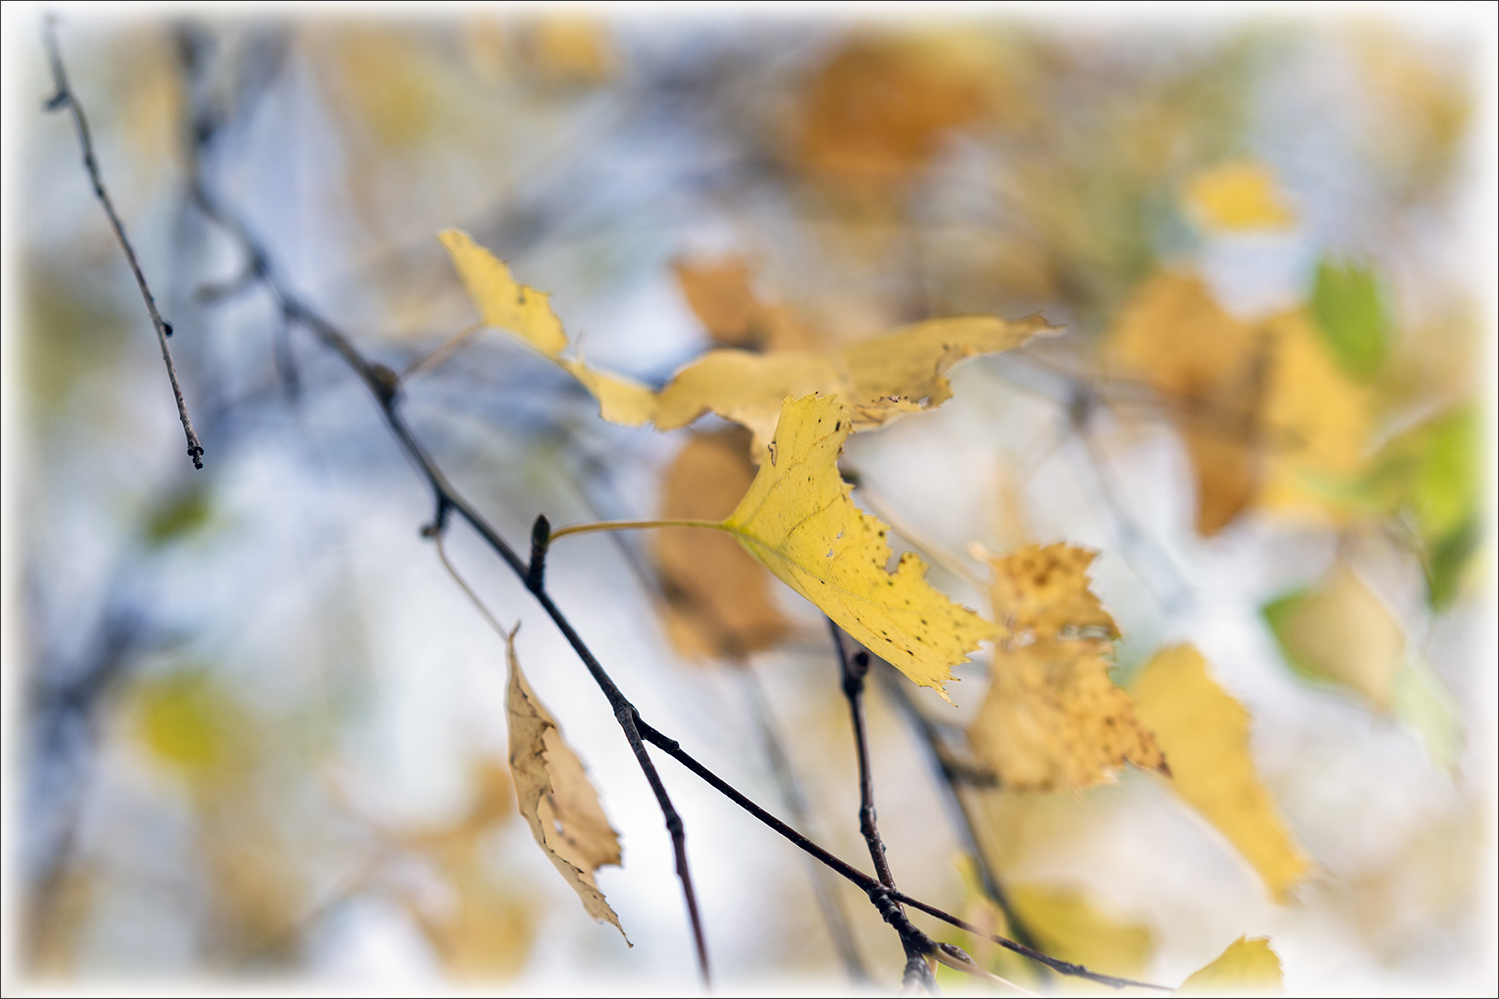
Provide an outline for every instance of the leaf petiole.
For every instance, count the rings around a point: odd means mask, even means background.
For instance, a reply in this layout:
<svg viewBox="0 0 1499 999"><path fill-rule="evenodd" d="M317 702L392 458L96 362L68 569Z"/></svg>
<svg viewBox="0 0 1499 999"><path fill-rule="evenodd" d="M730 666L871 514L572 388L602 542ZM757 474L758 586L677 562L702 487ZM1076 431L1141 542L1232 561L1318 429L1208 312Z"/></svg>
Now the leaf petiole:
<svg viewBox="0 0 1499 999"><path fill-rule="evenodd" d="M560 528L551 533L550 538L553 542L559 538L568 535L602 531L609 531L673 527L692 527L707 528L725 531L731 530L722 522L691 519L667 519L663 520L607 521L576 525Z"/></svg>

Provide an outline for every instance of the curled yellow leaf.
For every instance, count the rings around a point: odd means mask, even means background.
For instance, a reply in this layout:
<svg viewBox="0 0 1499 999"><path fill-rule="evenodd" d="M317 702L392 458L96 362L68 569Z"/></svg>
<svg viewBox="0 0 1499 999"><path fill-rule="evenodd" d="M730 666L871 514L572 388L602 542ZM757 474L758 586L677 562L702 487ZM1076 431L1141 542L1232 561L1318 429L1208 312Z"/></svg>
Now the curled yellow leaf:
<svg viewBox="0 0 1499 999"><path fill-rule="evenodd" d="M618 918L595 883L595 870L606 864L620 866L621 848L580 761L563 739L557 723L531 689L522 672L515 650L513 630L506 638L509 679L507 702L509 721L509 759L521 813L529 825L538 844L579 897L586 911L597 920L610 922L624 934Z"/></svg>
<svg viewBox="0 0 1499 999"><path fill-rule="evenodd" d="M511 332L578 379L599 400L601 416L608 421L636 427L650 420L655 410L655 395L649 388L630 379L591 368L579 358L563 357L570 343L560 321L550 306L549 294L519 283L511 276L506 265L462 231L450 228L439 235L470 295L482 315L484 324Z"/></svg>
<svg viewBox="0 0 1499 999"><path fill-rule="evenodd" d="M723 523L762 564L825 613L857 641L904 672L915 683L942 691L952 666L965 661L982 640L995 638L996 628L974 612L956 604L925 581L926 566L914 553L903 554L893 574L885 568L893 553L885 539L888 527L853 504L836 462L853 423L849 411L836 397L808 396L784 401L776 430L757 475L738 507Z"/></svg>
<svg viewBox="0 0 1499 999"><path fill-rule="evenodd" d="M953 395L946 374L959 363L976 355L1012 350L1038 334L1059 332L1037 316L1011 322L992 316L960 316L929 320L826 353L784 352L760 354L739 350L714 350L681 369L659 394L655 422L662 431L685 426L709 411L752 430L757 456L774 434L783 400L816 393L835 395L849 411L854 432L878 427L905 414L936 408Z"/></svg>
<svg viewBox="0 0 1499 999"><path fill-rule="evenodd" d="M1199 652L1190 646L1179 646L1158 651L1133 684L1138 714L1150 725L1172 762L1172 788L1219 830L1257 871L1277 901L1286 901L1291 888L1311 871L1311 865L1281 821L1271 797L1260 780L1250 752L1247 710L1213 681Z"/></svg>

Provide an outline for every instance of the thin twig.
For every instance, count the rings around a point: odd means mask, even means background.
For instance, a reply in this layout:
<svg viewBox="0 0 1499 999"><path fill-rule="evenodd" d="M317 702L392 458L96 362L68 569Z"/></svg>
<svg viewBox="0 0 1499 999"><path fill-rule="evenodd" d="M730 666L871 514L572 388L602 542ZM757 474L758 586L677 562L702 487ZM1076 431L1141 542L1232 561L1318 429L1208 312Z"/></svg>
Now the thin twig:
<svg viewBox="0 0 1499 999"><path fill-rule="evenodd" d="M705 983L712 982L706 942L687 858L684 826L636 728L636 712L544 588L543 581L485 519L460 495L412 433L400 411L399 376L387 366L366 359L347 336L300 299L269 265L269 257L245 224L213 199L200 175L193 182L194 199L203 212L237 237L248 257L257 261L262 284L275 300L286 320L309 331L321 344L337 353L363 382L374 397L391 432L431 488L436 508L433 523L423 532L432 537L443 532L449 513L455 513L468 523L522 581L570 643L606 697L657 800L674 847L677 875L682 885L700 971Z"/></svg>
<svg viewBox="0 0 1499 999"><path fill-rule="evenodd" d="M760 730L769 763L785 805L794 821L803 828L810 828L809 812L798 781L758 677L748 662L742 662L736 672L742 677L753 716ZM847 976L856 984L868 984L870 977L854 938L847 913L826 868L807 856L813 892Z"/></svg>
<svg viewBox="0 0 1499 999"><path fill-rule="evenodd" d="M848 702L857 758L860 794L860 831L864 838L880 883L893 891L896 887L886 850L878 830L864 706L864 681L870 662L868 651L861 649L851 658L847 653L841 628L829 617L827 621L839 663L842 690ZM906 985L915 982L932 994L936 994L936 984L925 958L930 949L920 949L902 933L907 960L905 975Z"/></svg>
<svg viewBox="0 0 1499 999"><path fill-rule="evenodd" d="M839 662L842 690L848 702L856 748L860 793L860 830L865 840L880 883L889 888L896 888L885 848L878 831L863 700L864 680L869 668L869 654L863 649L853 657L848 656L841 629L829 618L828 623Z"/></svg>
<svg viewBox="0 0 1499 999"><path fill-rule="evenodd" d="M83 163L96 197L102 205L133 274L154 327L187 442L187 452L196 469L202 469L204 450L194 429L179 382L168 341L173 332L171 324L163 320L123 224L107 192L97 162L89 128L83 107L70 87L56 37L54 16L44 18L44 38L56 90L44 105L50 111L68 107L71 112L83 156Z"/></svg>
<svg viewBox="0 0 1499 999"><path fill-rule="evenodd" d="M939 942L934 957L941 963L951 968L1005 987L1021 995L1028 996L1038 995L983 968L969 955L954 945Z"/></svg>
<svg viewBox="0 0 1499 999"><path fill-rule="evenodd" d="M596 532L662 528L669 527L692 527L721 530L728 530L721 522L693 519L661 519L657 520L607 521L568 526L554 530L551 534L552 540L571 535Z"/></svg>
<svg viewBox="0 0 1499 999"><path fill-rule="evenodd" d="M911 699L900 678L887 663L877 674L882 687L914 727L928 751L929 759L938 776L938 785L943 788L953 822L969 854L974 859L983 889L1004 915L1009 932L1022 944L1035 948L1038 942L1026 923L1019 915L978 841L976 825L967 801L958 787L959 780L967 778L965 773L954 767L944 747L941 734Z"/></svg>
<svg viewBox="0 0 1499 999"><path fill-rule="evenodd" d="M832 854L767 811L682 749L679 743L637 718L639 731L645 740L658 747L756 819L866 892L878 907L883 903L899 903L909 906L977 936L987 939L1065 975L1083 978L1118 988L1135 987L1170 992L1171 988L1094 972L1081 965L1061 960L1005 937L987 932L968 922L901 892L887 888L877 880ZM894 905L880 908L887 921L905 919ZM930 940L906 920L905 925L922 939Z"/></svg>
<svg viewBox="0 0 1499 999"><path fill-rule="evenodd" d="M417 373L430 370L444 362L465 345L484 327L484 323L478 322L466 328L429 352L413 360L399 374L403 381Z"/></svg>

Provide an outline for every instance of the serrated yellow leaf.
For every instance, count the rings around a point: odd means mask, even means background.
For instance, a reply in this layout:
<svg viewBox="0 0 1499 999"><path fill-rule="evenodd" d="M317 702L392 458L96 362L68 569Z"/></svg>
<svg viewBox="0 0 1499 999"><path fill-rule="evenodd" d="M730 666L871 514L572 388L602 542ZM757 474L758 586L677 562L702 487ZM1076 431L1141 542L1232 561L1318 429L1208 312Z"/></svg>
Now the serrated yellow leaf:
<svg viewBox="0 0 1499 999"><path fill-rule="evenodd" d="M637 427L651 419L655 410L655 395L649 388L630 379L592 369L579 359L562 357L570 344L561 322L550 306L549 295L514 280L505 264L462 231L450 229L438 234L475 304L480 310L484 324L512 332L578 379L598 399L602 417L611 422Z"/></svg>
<svg viewBox="0 0 1499 999"><path fill-rule="evenodd" d="M1117 686L1108 675L1113 667L1111 643L1093 639L1073 640L1043 639L1021 647L995 650L992 685L968 733L975 753L994 770L1003 786L1019 790L1081 789L1114 780L1114 774L1128 762L1145 769L1167 770L1166 759L1150 729L1140 723L1128 692Z"/></svg>
<svg viewBox="0 0 1499 999"><path fill-rule="evenodd" d="M517 659L513 632L506 637L509 678L507 701L509 724L509 759L520 810L531 829L535 840L582 901L586 911L597 920L610 922L624 933L618 918L595 883L594 872L604 864L619 866L622 858L617 835L610 825L580 761L563 739L557 723L529 687Z"/></svg>
<svg viewBox="0 0 1499 999"><path fill-rule="evenodd" d="M1188 977L1177 991L1182 994L1239 995L1279 995L1283 993L1282 968L1278 957L1269 945L1268 938L1247 939L1242 935L1216 959Z"/></svg>
<svg viewBox="0 0 1499 999"><path fill-rule="evenodd" d="M961 316L930 320L823 354L796 352L758 354L737 350L714 350L681 369L659 394L655 423L662 431L685 426L709 411L751 429L757 455L774 434L783 399L817 393L836 395L849 412L854 432L881 426L904 414L936 408L952 396L946 373L966 358L1017 348L1035 335L1057 331L1038 316L1011 322L991 316Z"/></svg>
<svg viewBox="0 0 1499 999"><path fill-rule="evenodd" d="M1244 230L1287 227L1295 222L1295 215L1285 200L1271 172L1262 164L1251 161L1239 161L1208 169L1196 175L1189 184L1186 197L1189 204L1206 226L1223 230Z"/></svg>
<svg viewBox="0 0 1499 999"><path fill-rule="evenodd" d="M1260 781L1249 747L1249 713L1210 678L1203 657L1191 646L1176 646L1156 653L1132 686L1139 716L1151 727L1172 763L1172 788L1219 830L1257 871L1277 901L1285 902L1291 888L1311 871L1311 865L1281 821L1269 793Z"/></svg>
<svg viewBox="0 0 1499 999"><path fill-rule="evenodd" d="M1005 557L989 559L994 575L990 592L996 618L1009 622L1012 629L1029 631L1037 638L1055 637L1065 629L1098 628L1116 639L1120 634L1117 624L1091 589L1087 570L1097 556L1096 552L1062 543L1046 546L1028 545Z"/></svg>
<svg viewBox="0 0 1499 999"><path fill-rule="evenodd" d="M851 637L904 672L913 682L942 691L952 666L965 661L982 640L995 638L996 628L975 613L956 604L925 582L926 565L911 552L902 556L894 574L885 570L892 553L885 539L888 527L852 503L849 486L838 473L837 458L852 427L850 413L836 397L810 396L783 402L779 423L756 478L735 511L723 523L759 561L843 628Z"/></svg>
<svg viewBox="0 0 1499 999"><path fill-rule="evenodd" d="M1084 788L1112 780L1116 771L1128 762L1145 769L1167 770L1166 761L1152 733L1138 721L1131 696L1111 680L1112 639L1120 634L1116 623L1089 587L1087 570L1096 553L1063 544L1029 546L1007 556L990 558L994 574L990 592L996 617L1008 624L1015 636L995 648L990 689L967 733L974 750L1008 788L1031 791ZM1077 634L1084 629L1103 632L1107 639Z"/></svg>

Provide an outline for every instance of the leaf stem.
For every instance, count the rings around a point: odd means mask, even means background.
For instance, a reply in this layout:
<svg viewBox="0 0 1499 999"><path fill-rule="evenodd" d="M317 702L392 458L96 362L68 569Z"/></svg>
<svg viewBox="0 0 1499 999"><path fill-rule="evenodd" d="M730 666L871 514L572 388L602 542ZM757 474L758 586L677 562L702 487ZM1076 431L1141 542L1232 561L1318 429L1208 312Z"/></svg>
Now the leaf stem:
<svg viewBox="0 0 1499 999"><path fill-rule="evenodd" d="M672 527L691 527L706 528L726 531L730 530L721 522L692 519L665 519L663 520L605 521L564 527L552 531L550 537L554 541L562 536L595 532Z"/></svg>

